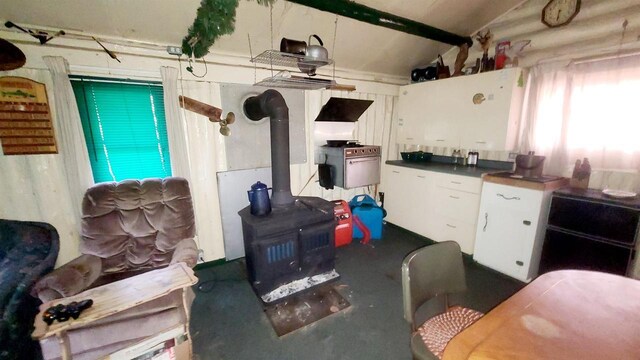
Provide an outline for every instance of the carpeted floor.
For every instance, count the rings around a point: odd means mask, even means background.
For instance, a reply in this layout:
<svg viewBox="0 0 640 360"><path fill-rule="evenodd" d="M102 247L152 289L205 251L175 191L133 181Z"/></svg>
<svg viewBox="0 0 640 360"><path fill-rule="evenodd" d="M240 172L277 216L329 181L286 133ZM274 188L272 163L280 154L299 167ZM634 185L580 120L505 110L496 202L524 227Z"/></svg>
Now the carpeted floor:
<svg viewBox="0 0 640 360"><path fill-rule="evenodd" d="M191 331L196 359L227 359L231 360L252 359L332 360L341 359L410 359L409 340L410 336L408 324L403 320L400 269L403 257L414 249L433 243L426 239L391 225L385 225L383 239L371 242L372 246L355 243L337 249L336 269L342 277L333 285L351 304L349 308L279 338L274 331L257 298L246 279L244 262L240 260L197 271L201 286L196 285L195 290L197 295L192 308ZM465 258L468 291L455 299L462 305L486 312L521 288L524 284L476 264L470 258Z"/></svg>

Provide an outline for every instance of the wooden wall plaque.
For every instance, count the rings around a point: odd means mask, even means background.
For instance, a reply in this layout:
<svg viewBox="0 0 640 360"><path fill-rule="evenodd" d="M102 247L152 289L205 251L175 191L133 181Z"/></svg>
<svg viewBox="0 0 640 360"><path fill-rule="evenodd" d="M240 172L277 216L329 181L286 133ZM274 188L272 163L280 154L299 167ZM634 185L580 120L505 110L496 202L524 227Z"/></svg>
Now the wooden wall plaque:
<svg viewBox="0 0 640 360"><path fill-rule="evenodd" d="M0 77L0 139L4 155L47 154L58 153L45 85L29 79L20 77Z"/></svg>

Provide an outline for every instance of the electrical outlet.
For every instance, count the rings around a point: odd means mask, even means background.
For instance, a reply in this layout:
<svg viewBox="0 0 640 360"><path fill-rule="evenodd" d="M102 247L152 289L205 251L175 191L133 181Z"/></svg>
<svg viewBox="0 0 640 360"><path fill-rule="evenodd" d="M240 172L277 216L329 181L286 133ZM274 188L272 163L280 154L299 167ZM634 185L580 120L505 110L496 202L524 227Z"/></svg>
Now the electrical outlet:
<svg viewBox="0 0 640 360"><path fill-rule="evenodd" d="M167 46L167 52L171 55L175 55L180 56L184 53L182 53L182 48L178 46Z"/></svg>
<svg viewBox="0 0 640 360"><path fill-rule="evenodd" d="M510 160L515 160L517 155L519 154L515 152L510 152L508 158Z"/></svg>

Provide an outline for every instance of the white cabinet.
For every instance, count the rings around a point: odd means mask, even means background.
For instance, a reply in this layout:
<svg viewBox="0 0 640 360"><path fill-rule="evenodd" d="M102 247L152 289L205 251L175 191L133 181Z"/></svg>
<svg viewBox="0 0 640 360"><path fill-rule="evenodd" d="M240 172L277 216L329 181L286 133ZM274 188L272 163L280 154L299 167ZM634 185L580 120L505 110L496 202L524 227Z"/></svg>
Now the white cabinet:
<svg viewBox="0 0 640 360"><path fill-rule="evenodd" d="M456 241L460 246L462 251L468 254L472 254L474 250L475 231L480 199L480 190L483 181L479 178L439 173L435 173L435 190L430 199L435 213L433 217L431 239L439 242L451 240Z"/></svg>
<svg viewBox="0 0 640 360"><path fill-rule="evenodd" d="M397 142L403 144L415 144L432 146L461 147L467 149L490 150L511 150L515 147L520 114L524 91L524 73L518 67L490 72L409 85L401 87L399 99L399 117Z"/></svg>
<svg viewBox="0 0 640 360"><path fill-rule="evenodd" d="M384 178L386 221L394 224L438 242L452 240L459 243L463 252L472 254L474 249L475 230L479 204L480 200L479 195L482 183L480 178L454 175L390 165L386 165Z"/></svg>
<svg viewBox="0 0 640 360"><path fill-rule="evenodd" d="M428 228L428 218L427 214L428 210L427 195L432 183L431 179L428 175L428 172L404 167L385 165L385 208L387 212L386 220L401 227L424 236Z"/></svg>
<svg viewBox="0 0 640 360"><path fill-rule="evenodd" d="M512 186L485 182L483 185L476 232L474 260L486 266L522 281L528 282L537 275L541 248L543 241L551 191L535 190Z"/></svg>
<svg viewBox="0 0 640 360"><path fill-rule="evenodd" d="M400 89L398 105L398 117L397 142L404 144L411 144L418 145L424 143L425 125L425 114L423 100L425 92L428 92L424 88L428 85L426 82L404 87Z"/></svg>

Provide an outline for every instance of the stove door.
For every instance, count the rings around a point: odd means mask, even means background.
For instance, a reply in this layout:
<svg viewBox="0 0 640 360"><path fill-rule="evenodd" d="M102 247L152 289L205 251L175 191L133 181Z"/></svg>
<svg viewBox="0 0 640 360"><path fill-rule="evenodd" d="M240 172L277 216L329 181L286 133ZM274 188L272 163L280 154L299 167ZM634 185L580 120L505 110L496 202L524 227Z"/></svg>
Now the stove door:
<svg viewBox="0 0 640 360"><path fill-rule="evenodd" d="M369 157L349 158L345 159L344 180L344 188L348 189L380 183L380 174L381 160L380 156L367 156Z"/></svg>

